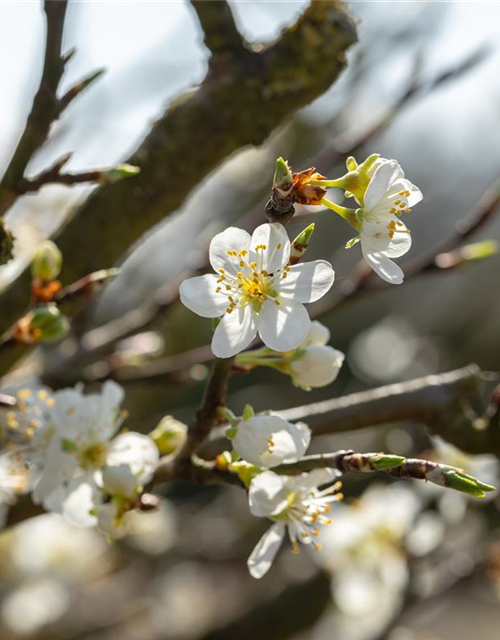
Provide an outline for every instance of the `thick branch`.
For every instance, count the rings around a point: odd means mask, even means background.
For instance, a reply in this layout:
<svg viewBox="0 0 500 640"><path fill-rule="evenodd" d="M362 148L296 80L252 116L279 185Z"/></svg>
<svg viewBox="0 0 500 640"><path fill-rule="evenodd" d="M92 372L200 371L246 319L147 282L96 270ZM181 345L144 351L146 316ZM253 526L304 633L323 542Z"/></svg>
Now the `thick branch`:
<svg viewBox="0 0 500 640"><path fill-rule="evenodd" d="M356 40L354 24L339 1L330 0L323 2L313 2L296 24L284 31L280 39L261 53L246 51L228 60L226 65L211 69L199 89L173 104L155 125L150 134L128 162L141 168L141 174L130 183L124 182L104 187L94 194L61 233L57 242L65 257L65 275L72 281L91 271L110 266L122 257L129 247L149 229L179 207L192 189L221 162L239 148L263 143L273 130L300 108L308 104L331 86L345 65L345 52ZM3 311L0 331L10 325L22 310L29 279L26 273L1 297ZM186 157L186 149L193 150L187 162L179 160Z"/></svg>
<svg viewBox="0 0 500 640"><path fill-rule="evenodd" d="M226 0L222 0L215 2L208 0L190 0L204 33L204 43L211 52L213 57L211 63L215 62L215 58L219 58L222 54L237 55L241 55L244 51L244 49L242 37L237 28L230 8Z"/></svg>
<svg viewBox="0 0 500 640"><path fill-rule="evenodd" d="M43 144L47 138L51 124L57 119L60 113L60 106L55 94L64 71L65 61L61 54L61 48L64 22L67 6L67 0L50 1L46 0L44 6L47 22L46 46L44 64L41 81L33 102L32 108L23 133L0 185L0 216L8 209L17 197L16 183L23 178L27 166L34 154Z"/></svg>

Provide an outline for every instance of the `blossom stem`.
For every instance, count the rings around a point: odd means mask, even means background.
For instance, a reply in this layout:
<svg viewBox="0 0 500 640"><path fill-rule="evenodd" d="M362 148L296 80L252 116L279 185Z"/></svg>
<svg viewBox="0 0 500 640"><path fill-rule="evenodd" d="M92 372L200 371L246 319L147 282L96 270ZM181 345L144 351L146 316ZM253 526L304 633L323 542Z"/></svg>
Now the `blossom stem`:
<svg viewBox="0 0 500 640"><path fill-rule="evenodd" d="M313 186L328 187L342 188L343 189L345 188L343 178L338 180L309 180L308 183Z"/></svg>
<svg viewBox="0 0 500 640"><path fill-rule="evenodd" d="M355 210L337 204L331 201L326 198L321 199L321 203L330 209L335 212L348 222L352 227L360 232L361 226L355 214Z"/></svg>
<svg viewBox="0 0 500 640"><path fill-rule="evenodd" d="M176 468L182 467L187 462L189 462L194 453L198 450L208 437L212 429L217 423L218 408L224 401L226 394L228 381L231 374L234 358L216 358L213 364L211 373L206 386L203 400L200 409L198 410L188 428L187 438L184 444L176 456L175 463Z"/></svg>

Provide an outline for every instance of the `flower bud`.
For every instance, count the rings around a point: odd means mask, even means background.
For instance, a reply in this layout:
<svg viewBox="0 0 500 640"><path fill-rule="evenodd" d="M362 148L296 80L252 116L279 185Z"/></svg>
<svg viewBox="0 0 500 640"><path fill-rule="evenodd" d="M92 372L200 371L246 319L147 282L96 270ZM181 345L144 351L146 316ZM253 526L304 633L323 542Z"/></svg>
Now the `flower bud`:
<svg viewBox="0 0 500 640"><path fill-rule="evenodd" d="M329 342L330 338L330 332L328 328L317 320L311 321L309 332L305 340L300 346L302 348L313 346L324 346Z"/></svg>
<svg viewBox="0 0 500 640"><path fill-rule="evenodd" d="M139 167L126 164L121 164L113 168L101 171L100 183L109 183L113 184L123 179L136 176L140 171Z"/></svg>
<svg viewBox="0 0 500 640"><path fill-rule="evenodd" d="M61 313L57 305L51 303L43 305L39 305L26 317L27 323L27 330L33 342L53 342L64 338L68 333L70 329L70 324L68 318Z"/></svg>
<svg viewBox="0 0 500 640"><path fill-rule="evenodd" d="M168 455L174 452L184 444L187 434L187 426L183 423L170 416L165 416L156 427L149 435L155 443L161 455Z"/></svg>
<svg viewBox="0 0 500 640"><path fill-rule="evenodd" d="M290 363L290 374L295 385L305 390L322 387L327 385L334 381L337 377L345 357L343 353L329 346L308 346L301 350L300 349Z"/></svg>
<svg viewBox="0 0 500 640"><path fill-rule="evenodd" d="M56 244L49 240L43 242L35 254L31 266L31 270L33 278L46 282L53 281L59 276L62 265L62 254L56 245Z"/></svg>
<svg viewBox="0 0 500 640"><path fill-rule="evenodd" d="M295 238L291 244L290 257L290 263L291 265L295 264L300 261L306 252L312 235L315 227L314 222L307 227Z"/></svg>

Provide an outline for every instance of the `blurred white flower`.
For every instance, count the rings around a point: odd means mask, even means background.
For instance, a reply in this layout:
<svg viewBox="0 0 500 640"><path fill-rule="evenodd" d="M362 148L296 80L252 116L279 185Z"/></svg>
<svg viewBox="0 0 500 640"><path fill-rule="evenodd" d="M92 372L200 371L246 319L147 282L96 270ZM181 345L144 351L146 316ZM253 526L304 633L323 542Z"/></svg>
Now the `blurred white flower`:
<svg viewBox="0 0 500 640"><path fill-rule="evenodd" d="M192 311L204 317L222 319L215 331L212 342L212 350L215 355L222 358L233 356L247 348L258 333L264 344L276 351L284 352L295 348L306 339L310 324L309 315L302 304L317 301L330 289L334 280L334 271L328 262L321 260L289 266L290 242L283 226L279 223L267 224L258 226L251 237L246 231L232 227L215 236L210 245L210 263L218 275L209 274L184 281L180 288L181 301Z"/></svg>
<svg viewBox="0 0 500 640"><path fill-rule="evenodd" d="M404 172L397 161L379 157L368 174L370 179L358 217L361 223L360 239L363 256L371 268L384 280L392 284L399 284L403 282L404 275L400 267L391 260L400 257L409 251L411 244L410 232L399 218L403 212L408 213L411 207L421 201L423 196L419 189L404 177Z"/></svg>
<svg viewBox="0 0 500 640"><path fill-rule="evenodd" d="M311 437L311 432L308 426L303 423L293 424L275 415L254 416L239 423L232 441L234 448L244 460L259 467L273 467L286 462L293 462L304 455L310 443Z"/></svg>
<svg viewBox="0 0 500 640"><path fill-rule="evenodd" d="M276 522L263 536L248 559L248 567L251 575L256 578L261 578L269 569L287 532L292 543L292 551L296 554L299 550L298 543L313 545L317 551L322 547L314 541L319 534L318 525L330 524L331 520L326 515L330 511L331 503L342 498L337 492L341 484L337 483L322 491L317 487L330 483L340 475L329 469L319 469L296 476L280 476L270 471L266 471L258 475L252 480L249 491L249 504L251 513L258 517L266 517Z"/></svg>
<svg viewBox="0 0 500 640"><path fill-rule="evenodd" d="M68 610L70 603L70 597L66 589L59 583L48 578L40 578L23 584L7 596L1 606L2 618L10 629L18 635L32 635L45 626L58 620Z"/></svg>
<svg viewBox="0 0 500 640"><path fill-rule="evenodd" d="M131 507L143 485L151 479L159 457L157 447L148 436L132 432L128 432L113 438L122 421L120 406L123 396L123 389L114 382L107 382L103 387L101 394L83 395L77 388L57 392L52 410L52 418L55 428L42 475L33 493L34 501L42 503L45 509L63 514L69 523L79 526L96 526L98 519L99 508L104 499L104 492L120 503L120 513Z"/></svg>
<svg viewBox="0 0 500 640"><path fill-rule="evenodd" d="M355 637L363 637L362 631L372 633L388 621L400 601L408 576L405 554L405 539L414 526L415 520L422 507L422 501L410 487L400 485L382 486L372 485L353 505L341 504L337 506L333 526L326 529L322 538L322 551L314 556L317 562L332 573L332 594L340 611L339 620L346 638L352 636L346 629L356 628Z"/></svg>

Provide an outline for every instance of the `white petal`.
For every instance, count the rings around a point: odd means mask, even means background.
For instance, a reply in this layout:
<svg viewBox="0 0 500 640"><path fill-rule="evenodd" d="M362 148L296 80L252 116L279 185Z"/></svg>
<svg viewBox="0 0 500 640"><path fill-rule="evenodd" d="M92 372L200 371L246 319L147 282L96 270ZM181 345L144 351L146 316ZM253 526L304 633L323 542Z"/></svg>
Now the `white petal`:
<svg viewBox="0 0 500 640"><path fill-rule="evenodd" d="M124 464L113 466L106 466L102 472L102 480L103 486L107 493L113 496L118 496L123 498L132 499L137 496L138 491L142 485L140 479L133 472L131 466Z"/></svg>
<svg viewBox="0 0 500 640"><path fill-rule="evenodd" d="M231 357L244 350L252 341L255 337L257 332L257 317L250 304L243 307L234 309L231 314L227 312L215 330L211 346L213 352L216 357L223 358Z"/></svg>
<svg viewBox="0 0 500 640"><path fill-rule="evenodd" d="M97 523L98 529L113 539L119 539L124 537L128 531L127 512L120 517L118 515L118 505L114 503L108 503L101 506L98 512Z"/></svg>
<svg viewBox="0 0 500 640"><path fill-rule="evenodd" d="M290 254L290 242L285 229L280 223L265 223L256 228L252 236L249 262L256 262L258 266L258 270L266 270L270 273L274 273L282 268L288 263ZM255 248L263 245L267 248L256 250Z"/></svg>
<svg viewBox="0 0 500 640"><path fill-rule="evenodd" d="M256 476L251 482L248 495L250 512L255 516L260 517L270 517L282 511L288 504L287 500L289 479L285 476L281 476L270 471L266 471Z"/></svg>
<svg viewBox="0 0 500 640"><path fill-rule="evenodd" d="M272 467L287 462L292 462L304 455L310 443L311 433L308 427L301 423L296 425L288 422L278 416L271 415L267 416L256 416L240 423L232 444L245 461L260 467Z"/></svg>
<svg viewBox="0 0 500 640"><path fill-rule="evenodd" d="M100 398L101 403L100 416L98 428L99 436L99 441L105 441L111 438L116 432L122 421L120 410L120 406L124 398L124 390L120 385L113 381L109 380L102 387Z"/></svg>
<svg viewBox="0 0 500 640"><path fill-rule="evenodd" d="M71 440L78 436L86 441L89 437L98 427L101 414L101 400L98 394L83 395L79 389L65 389L55 393L54 397L55 403L51 409L51 417L61 437Z"/></svg>
<svg viewBox="0 0 500 640"><path fill-rule="evenodd" d="M45 505L52 493L64 485L69 483L77 468L77 462L76 457L62 450L60 442L56 441L51 445L43 472L39 481L33 492L33 501L37 504L41 504Z"/></svg>
<svg viewBox="0 0 500 640"><path fill-rule="evenodd" d="M74 480L66 487L60 487L56 492L52 494L49 500L44 503L45 508L50 511L62 514L66 521L74 526L81 527L91 527L96 525L97 519L93 511L102 503L102 495L94 481L92 475L84 475Z"/></svg>
<svg viewBox="0 0 500 640"><path fill-rule="evenodd" d="M404 223L393 217L391 221L396 223L396 230L391 233L386 223L378 222L365 222L362 227L361 236L362 249L364 253L374 254L381 253L391 258L400 257L405 254L410 250L412 243L411 235L408 231Z"/></svg>
<svg viewBox="0 0 500 640"><path fill-rule="evenodd" d="M407 197L408 205L410 208L417 204L423 199L423 195L419 188L408 180L404 179L397 181L397 186L401 185L401 189L404 189L410 191L410 196Z"/></svg>
<svg viewBox="0 0 500 640"><path fill-rule="evenodd" d="M202 276L188 279L182 282L179 290L181 301L186 307L195 313L203 317L214 318L222 316L225 312L229 304L227 297L221 293L215 291L219 287L218 278L215 274L207 274Z"/></svg>
<svg viewBox="0 0 500 640"><path fill-rule="evenodd" d="M315 469L307 473L301 475L298 480L296 486L301 489L307 492L308 491L321 486L326 485L332 482L341 475L339 471L327 468L323 468L321 469Z"/></svg>
<svg viewBox="0 0 500 640"><path fill-rule="evenodd" d="M301 303L291 299L281 298L279 306L270 300L264 303L263 307L259 315L259 334L266 346L276 351L285 352L296 348L306 339L310 325L310 318L305 308Z"/></svg>
<svg viewBox="0 0 500 640"><path fill-rule="evenodd" d="M248 568L250 573L254 578L259 579L265 575L270 568L285 536L285 525L281 523L275 523L262 537L254 549L247 562Z"/></svg>
<svg viewBox="0 0 500 640"><path fill-rule="evenodd" d="M159 452L157 446L151 438L145 435L133 432L127 432L117 436L112 442L107 457L107 465L112 466L126 465L130 467L133 473L141 483L147 483L151 479L159 460Z"/></svg>
<svg viewBox="0 0 500 640"><path fill-rule="evenodd" d="M309 331L305 341L301 345L301 347L314 346L321 346L325 345L329 342L330 338L330 331L325 325L314 319L311 323Z"/></svg>
<svg viewBox="0 0 500 640"><path fill-rule="evenodd" d="M323 387L333 382L337 377L345 357L343 353L329 346L312 346L304 348L304 353L292 361L291 366L293 374L293 380L296 385L306 389Z"/></svg>
<svg viewBox="0 0 500 640"><path fill-rule="evenodd" d="M401 284L404 279L404 274L400 267L384 254L380 253L367 253L363 247L363 255L366 261L373 270L385 281L391 284Z"/></svg>
<svg viewBox="0 0 500 640"><path fill-rule="evenodd" d="M251 239L250 235L244 230L234 227L230 227L225 230L214 237L210 243L209 256L210 263L215 271L219 273L220 268L234 276L240 270L239 263L240 259L235 256L228 256L226 251L234 251L238 253L245 250L249 250Z"/></svg>
<svg viewBox="0 0 500 640"><path fill-rule="evenodd" d="M313 302L319 299L328 292L334 281L335 273L330 263L323 260L319 260L310 262L298 264L291 267L284 279L282 274L276 288L281 296L288 298L292 298L302 303L308 303Z"/></svg>
<svg viewBox="0 0 500 640"><path fill-rule="evenodd" d="M389 160L379 165L372 177L364 195L364 209L368 211L372 210L380 201L390 188L396 179L401 177L402 170L399 164L396 160Z"/></svg>

